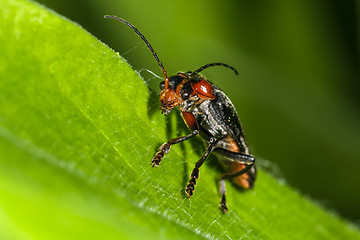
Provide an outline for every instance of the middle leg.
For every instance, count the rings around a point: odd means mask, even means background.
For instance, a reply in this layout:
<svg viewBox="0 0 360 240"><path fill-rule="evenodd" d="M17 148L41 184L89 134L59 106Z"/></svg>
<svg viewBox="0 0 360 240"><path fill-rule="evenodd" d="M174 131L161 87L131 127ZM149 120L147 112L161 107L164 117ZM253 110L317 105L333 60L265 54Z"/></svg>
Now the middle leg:
<svg viewBox="0 0 360 240"><path fill-rule="evenodd" d="M194 189L196 184L196 180L199 179L199 169L210 154L213 150L216 140L212 137L209 141L209 144L206 150L203 154L201 158L196 162L195 167L192 172L190 176L190 179L187 186L185 191L188 195L186 196L189 198L192 196L195 189Z"/></svg>

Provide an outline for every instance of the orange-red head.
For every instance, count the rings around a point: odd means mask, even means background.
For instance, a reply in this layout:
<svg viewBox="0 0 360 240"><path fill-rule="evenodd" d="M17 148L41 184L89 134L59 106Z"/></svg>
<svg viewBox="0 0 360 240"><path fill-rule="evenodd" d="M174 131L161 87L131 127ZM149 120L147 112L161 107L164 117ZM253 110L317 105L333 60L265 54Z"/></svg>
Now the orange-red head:
<svg viewBox="0 0 360 240"><path fill-rule="evenodd" d="M160 108L165 115L169 113L173 107L181 106L186 101L200 102L206 99L215 99L215 96L213 94L212 85L204 78L199 75L192 76L191 72L187 73L181 73L181 72L176 75L169 77L167 87L166 85L167 79L160 83L161 92L160 95L160 101L161 105Z"/></svg>

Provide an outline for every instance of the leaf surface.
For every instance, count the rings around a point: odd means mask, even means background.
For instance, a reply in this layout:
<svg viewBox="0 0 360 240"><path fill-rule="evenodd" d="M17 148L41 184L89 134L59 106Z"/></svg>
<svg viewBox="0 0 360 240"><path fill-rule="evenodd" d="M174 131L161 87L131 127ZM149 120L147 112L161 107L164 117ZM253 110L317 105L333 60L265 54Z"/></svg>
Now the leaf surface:
<svg viewBox="0 0 360 240"><path fill-rule="evenodd" d="M219 208L218 182L220 173L214 156L201 169L201 175L194 195L190 200L185 197L184 189L193 165L205 149L201 141L196 139L173 147L159 168L151 168L150 161L156 150L168 138L183 135L188 132L175 111L166 119L158 110L157 96L118 54L78 26L45 8L31 2L19 0L1 0L0 19L0 232L0 238L33 239L127 238L170 239L237 239L242 238L261 239L352 239L360 237L358 230L334 215L325 211L286 185L260 170L255 189L251 191L242 191L227 183L229 213L224 215Z"/></svg>

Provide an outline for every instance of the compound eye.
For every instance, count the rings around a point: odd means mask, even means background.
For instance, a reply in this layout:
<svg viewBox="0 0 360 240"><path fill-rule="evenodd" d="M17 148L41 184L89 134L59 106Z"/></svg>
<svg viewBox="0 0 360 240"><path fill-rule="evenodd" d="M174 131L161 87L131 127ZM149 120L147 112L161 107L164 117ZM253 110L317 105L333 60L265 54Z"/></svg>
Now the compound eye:
<svg viewBox="0 0 360 240"><path fill-rule="evenodd" d="M161 90L163 90L165 87L165 82L163 81L159 83L161 84L159 85Z"/></svg>
<svg viewBox="0 0 360 240"><path fill-rule="evenodd" d="M187 100L190 96L189 92L183 92L181 95L181 96L183 100Z"/></svg>

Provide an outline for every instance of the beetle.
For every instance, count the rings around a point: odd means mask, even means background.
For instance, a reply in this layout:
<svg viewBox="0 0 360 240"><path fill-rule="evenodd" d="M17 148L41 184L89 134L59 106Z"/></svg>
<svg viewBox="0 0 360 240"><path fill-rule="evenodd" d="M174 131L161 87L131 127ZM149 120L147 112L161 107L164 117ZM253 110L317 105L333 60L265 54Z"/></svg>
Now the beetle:
<svg viewBox="0 0 360 240"><path fill-rule="evenodd" d="M160 84L160 108L162 113L168 115L175 106L180 109L182 118L191 132L187 135L171 139L161 145L151 162L152 166L158 166L165 155L169 153L171 146L190 139L198 135L206 141L207 147L200 159L196 162L195 166L190 175L190 179L185 190L189 199L192 196L200 173L199 170L204 162L212 152L220 156L220 162L223 166L226 172L220 178L219 191L221 195L220 203L220 207L225 214L228 209L226 204L225 191L225 179L231 179L237 185L246 189L252 189L256 178L255 157L251 155L247 144L242 126L235 107L225 93L216 85L198 73L210 67L217 66L223 66L232 70L238 75L237 69L223 63L211 63L203 66L194 71L180 72L173 76L168 77L167 73L162 63L148 41L140 31L127 21L116 16L105 15L104 18L111 18L119 21L125 24L132 29L138 34L148 47L161 69L165 79Z"/></svg>

